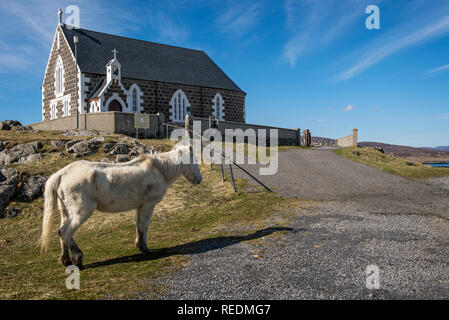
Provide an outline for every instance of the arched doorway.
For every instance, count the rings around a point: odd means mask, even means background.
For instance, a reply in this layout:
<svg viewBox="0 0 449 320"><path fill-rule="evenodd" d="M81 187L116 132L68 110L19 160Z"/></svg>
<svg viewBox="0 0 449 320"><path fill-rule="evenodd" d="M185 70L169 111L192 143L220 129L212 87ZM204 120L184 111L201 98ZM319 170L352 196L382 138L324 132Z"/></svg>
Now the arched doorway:
<svg viewBox="0 0 449 320"><path fill-rule="evenodd" d="M122 109L122 105L115 99L110 102L108 107L108 111L116 111L120 112L124 111Z"/></svg>

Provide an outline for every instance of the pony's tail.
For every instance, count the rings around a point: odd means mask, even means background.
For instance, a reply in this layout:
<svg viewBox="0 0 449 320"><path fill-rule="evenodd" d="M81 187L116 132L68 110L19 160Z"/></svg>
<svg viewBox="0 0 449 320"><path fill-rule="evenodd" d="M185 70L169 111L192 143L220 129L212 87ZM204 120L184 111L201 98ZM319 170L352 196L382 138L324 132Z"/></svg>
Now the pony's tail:
<svg viewBox="0 0 449 320"><path fill-rule="evenodd" d="M56 210L57 206L57 191L60 181L60 174L53 174L47 181L45 185L44 198L44 208L42 229L41 240L40 238L41 253L47 253L49 246L51 234L51 219L52 213Z"/></svg>

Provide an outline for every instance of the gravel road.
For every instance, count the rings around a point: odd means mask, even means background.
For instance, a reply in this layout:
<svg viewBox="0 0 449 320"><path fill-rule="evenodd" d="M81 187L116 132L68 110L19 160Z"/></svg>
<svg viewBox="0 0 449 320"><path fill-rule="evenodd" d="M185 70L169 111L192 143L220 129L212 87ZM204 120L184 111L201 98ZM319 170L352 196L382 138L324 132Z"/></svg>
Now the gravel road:
<svg viewBox="0 0 449 320"><path fill-rule="evenodd" d="M159 280L169 289L162 299L417 299L449 299L449 184L447 178L416 181L406 179L339 157L330 150L313 149L309 150L290 150L279 154L279 169L276 175L262 177L263 181L282 195L314 200L313 209L297 211L288 229L269 226L245 237L223 238L203 241L193 246L191 265L172 275ZM368 265L373 265L379 269L379 289L368 289L366 283ZM257 166L246 166L252 173L257 173ZM244 240L260 239L256 248L253 243ZM237 176L244 177L241 173L236 172ZM278 233L276 237L267 236Z"/></svg>

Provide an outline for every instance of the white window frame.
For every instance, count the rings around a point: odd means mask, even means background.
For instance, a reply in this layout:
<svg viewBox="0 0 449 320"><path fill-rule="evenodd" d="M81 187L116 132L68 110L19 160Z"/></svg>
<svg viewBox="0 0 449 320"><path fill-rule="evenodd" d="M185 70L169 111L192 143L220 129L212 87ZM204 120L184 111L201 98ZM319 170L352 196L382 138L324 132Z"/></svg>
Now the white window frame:
<svg viewBox="0 0 449 320"><path fill-rule="evenodd" d="M57 117L57 104L58 103L54 102L50 104L50 119L56 119Z"/></svg>
<svg viewBox="0 0 449 320"><path fill-rule="evenodd" d="M170 107L171 105L170 112L171 110L170 120L173 122L183 122L185 121L185 117L187 113L187 110L190 106L190 104L187 97L184 92L180 89L178 89L173 95L170 102Z"/></svg>
<svg viewBox="0 0 449 320"><path fill-rule="evenodd" d="M142 107L143 99L143 94L139 86L135 83L133 83L127 91L127 96L126 100L127 104L127 109L123 112L138 113L143 113L143 105ZM136 110L134 110L134 91L135 89L136 97Z"/></svg>
<svg viewBox="0 0 449 320"><path fill-rule="evenodd" d="M213 103L213 116L217 118L218 120L223 121L224 119L225 114L224 111L224 100L219 92L214 97L212 101Z"/></svg>
<svg viewBox="0 0 449 320"><path fill-rule="evenodd" d="M63 115L64 117L69 116L70 116L70 99L67 99L67 98L63 100Z"/></svg>
<svg viewBox="0 0 449 320"><path fill-rule="evenodd" d="M58 56L55 68L55 95L56 97L60 97L64 95L64 69L62 60L61 56Z"/></svg>

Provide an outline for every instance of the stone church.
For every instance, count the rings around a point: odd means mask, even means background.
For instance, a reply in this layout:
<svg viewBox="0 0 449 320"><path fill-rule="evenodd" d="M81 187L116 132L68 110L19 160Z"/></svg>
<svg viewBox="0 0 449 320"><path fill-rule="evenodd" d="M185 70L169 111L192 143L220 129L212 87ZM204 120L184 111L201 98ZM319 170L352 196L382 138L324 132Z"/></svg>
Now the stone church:
<svg viewBox="0 0 449 320"><path fill-rule="evenodd" d="M245 94L211 59L204 51L195 50L134 39L77 28L62 24L61 19L57 27L42 84L42 121L62 118L78 114L114 111L128 113L163 113L169 122L183 122L186 114L190 113L194 118L206 118L213 116L221 120L245 123Z"/></svg>

